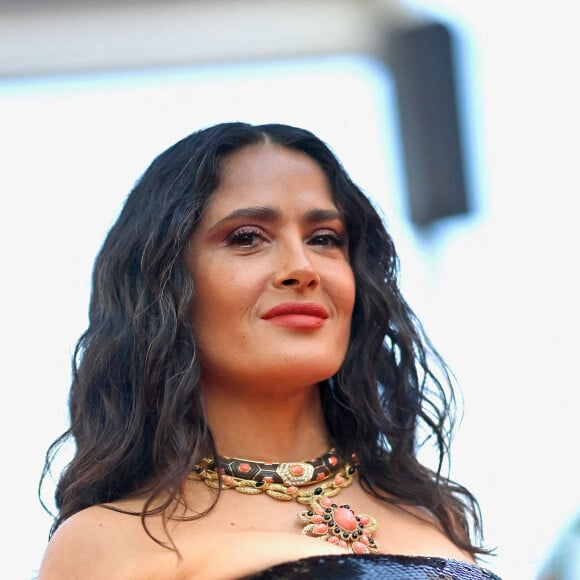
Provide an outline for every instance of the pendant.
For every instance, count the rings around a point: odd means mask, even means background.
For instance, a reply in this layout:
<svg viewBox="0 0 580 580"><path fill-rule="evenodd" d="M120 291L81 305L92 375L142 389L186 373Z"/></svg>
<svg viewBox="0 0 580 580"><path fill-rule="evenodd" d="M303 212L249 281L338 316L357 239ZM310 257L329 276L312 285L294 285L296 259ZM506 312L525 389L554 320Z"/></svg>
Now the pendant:
<svg viewBox="0 0 580 580"><path fill-rule="evenodd" d="M379 527L376 519L371 516L364 514L357 515L347 504L337 505L330 497L324 497L311 502L308 510L303 510L297 514L300 521L306 522L301 534L320 539L347 549L356 554L364 554L378 551L379 547L372 537Z"/></svg>

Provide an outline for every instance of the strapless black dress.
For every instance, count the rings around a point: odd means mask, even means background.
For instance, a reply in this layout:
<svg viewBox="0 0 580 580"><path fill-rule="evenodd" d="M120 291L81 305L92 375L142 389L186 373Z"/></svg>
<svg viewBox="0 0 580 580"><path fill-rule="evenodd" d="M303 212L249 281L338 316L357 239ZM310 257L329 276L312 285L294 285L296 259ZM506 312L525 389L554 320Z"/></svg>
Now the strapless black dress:
<svg viewBox="0 0 580 580"><path fill-rule="evenodd" d="M486 569L464 562L436 557L401 556L374 554L364 555L335 555L311 557L276 565L260 572L246 576L241 580L291 580L298 579L325 580L421 580L501 580L498 576Z"/></svg>

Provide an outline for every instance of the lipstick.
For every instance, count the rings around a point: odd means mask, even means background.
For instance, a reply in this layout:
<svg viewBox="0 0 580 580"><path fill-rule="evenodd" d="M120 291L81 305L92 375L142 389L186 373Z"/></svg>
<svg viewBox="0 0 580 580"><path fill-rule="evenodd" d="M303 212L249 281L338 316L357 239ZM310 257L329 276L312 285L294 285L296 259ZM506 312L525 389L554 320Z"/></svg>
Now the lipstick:
<svg viewBox="0 0 580 580"><path fill-rule="evenodd" d="M285 302L274 307L262 315L262 319L276 325L290 328L303 329L315 329L321 327L329 316L327 310L322 306L316 303L310 302Z"/></svg>

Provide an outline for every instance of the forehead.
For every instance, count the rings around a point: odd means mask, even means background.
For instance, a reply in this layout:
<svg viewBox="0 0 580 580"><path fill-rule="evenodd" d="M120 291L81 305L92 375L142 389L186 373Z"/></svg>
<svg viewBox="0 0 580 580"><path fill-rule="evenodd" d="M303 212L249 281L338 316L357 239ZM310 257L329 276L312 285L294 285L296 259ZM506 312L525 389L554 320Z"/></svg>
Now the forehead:
<svg viewBox="0 0 580 580"><path fill-rule="evenodd" d="M327 177L316 161L307 154L270 143L247 146L223 158L219 184L208 200L207 212L228 206L243 204L278 205L283 203L308 204L324 207L335 207L331 190Z"/></svg>

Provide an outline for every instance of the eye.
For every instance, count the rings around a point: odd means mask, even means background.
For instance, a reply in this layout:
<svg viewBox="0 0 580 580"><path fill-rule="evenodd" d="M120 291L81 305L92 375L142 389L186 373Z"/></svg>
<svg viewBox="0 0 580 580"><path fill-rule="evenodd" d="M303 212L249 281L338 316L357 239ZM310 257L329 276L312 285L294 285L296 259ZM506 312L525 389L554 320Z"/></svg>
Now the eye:
<svg viewBox="0 0 580 580"><path fill-rule="evenodd" d="M332 247L341 248L345 246L346 242L345 237L333 230L327 229L315 231L308 239L307 244L312 245L326 247Z"/></svg>
<svg viewBox="0 0 580 580"><path fill-rule="evenodd" d="M267 240L260 229L252 226L243 226L235 230L229 235L227 237L225 241L228 246L236 247L242 249L253 249L259 246L263 242Z"/></svg>

